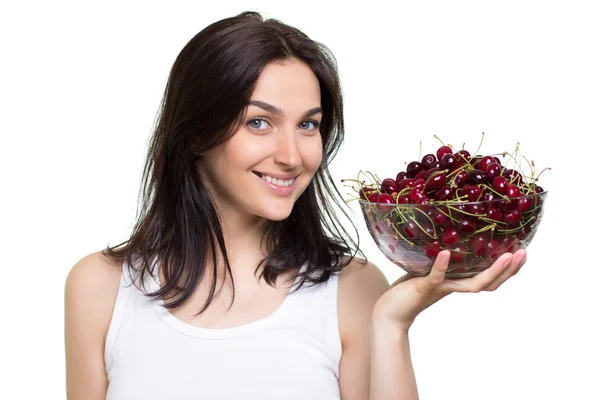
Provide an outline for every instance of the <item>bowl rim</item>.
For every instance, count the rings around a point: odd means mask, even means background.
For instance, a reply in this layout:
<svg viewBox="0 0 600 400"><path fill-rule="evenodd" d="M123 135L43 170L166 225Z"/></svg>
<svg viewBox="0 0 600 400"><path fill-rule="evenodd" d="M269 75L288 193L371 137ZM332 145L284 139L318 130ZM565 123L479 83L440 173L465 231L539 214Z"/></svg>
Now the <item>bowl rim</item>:
<svg viewBox="0 0 600 400"><path fill-rule="evenodd" d="M357 198L358 202L362 205L376 205L402 207L411 208L417 206L449 206L458 205L481 204L492 204L501 202L507 200L500 198L489 200L482 200L470 202L471 201L458 201L436 202L420 204L414 203L398 204L400 203L380 203L370 202L361 198ZM517 200L521 198L529 198L546 196L549 191L545 190L542 192L528 195L524 195L512 198L509 200Z"/></svg>

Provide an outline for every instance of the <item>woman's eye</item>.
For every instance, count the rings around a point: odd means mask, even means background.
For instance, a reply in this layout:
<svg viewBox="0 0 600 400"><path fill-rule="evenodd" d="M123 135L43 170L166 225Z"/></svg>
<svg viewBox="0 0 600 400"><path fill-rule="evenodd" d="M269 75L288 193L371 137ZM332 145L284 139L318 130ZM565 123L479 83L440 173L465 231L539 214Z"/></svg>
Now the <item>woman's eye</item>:
<svg viewBox="0 0 600 400"><path fill-rule="evenodd" d="M254 129L258 129L258 130L266 128L268 125L267 121L260 119L253 119L247 122L248 126L249 126Z"/></svg>
<svg viewBox="0 0 600 400"><path fill-rule="evenodd" d="M311 130L318 129L319 127L319 123L316 121L305 121L299 124L302 129Z"/></svg>

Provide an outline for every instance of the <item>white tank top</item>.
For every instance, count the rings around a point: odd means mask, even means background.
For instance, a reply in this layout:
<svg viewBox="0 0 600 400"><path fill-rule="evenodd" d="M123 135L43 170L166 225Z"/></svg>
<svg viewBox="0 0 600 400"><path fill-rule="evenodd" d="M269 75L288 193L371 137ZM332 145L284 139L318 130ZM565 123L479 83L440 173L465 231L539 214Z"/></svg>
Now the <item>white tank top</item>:
<svg viewBox="0 0 600 400"><path fill-rule="evenodd" d="M193 326L178 319L162 306L164 301L147 298L132 282L124 263L118 293L105 344L105 361L109 384L106 400L200 399L213 400L305 400L312 399L327 400L340 399L339 382L339 366L342 350L337 317L337 296L338 276L333 273L327 282L309 288L309 282L297 291L288 295L277 310L265 318L235 327L220 329L210 329ZM147 275L148 289L153 291L160 288L156 272L154 276Z"/></svg>

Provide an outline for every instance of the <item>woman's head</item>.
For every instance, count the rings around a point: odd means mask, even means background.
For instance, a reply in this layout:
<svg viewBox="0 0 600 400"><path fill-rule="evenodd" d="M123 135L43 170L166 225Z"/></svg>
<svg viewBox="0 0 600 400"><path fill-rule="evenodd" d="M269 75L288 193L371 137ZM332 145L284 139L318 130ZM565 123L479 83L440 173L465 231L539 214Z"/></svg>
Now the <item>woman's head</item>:
<svg viewBox="0 0 600 400"><path fill-rule="evenodd" d="M167 306L175 307L185 301L201 278L208 254L212 255L215 270L217 247L230 273L219 213L236 211L267 220L264 236L268 250L262 275L270 285L285 270L309 263L306 277L321 275L311 281L321 282L350 262L344 256L352 250L340 232L346 233L338 222L329 200L339 203L334 194L341 198L328 172L328 165L342 143L344 130L341 88L335 60L326 47L312 40L299 30L272 19L264 21L258 13L248 12L216 22L205 28L189 41L178 56L171 70L144 170L142 205L133 234L121 250L107 249L109 254L130 261L133 254L140 254L145 270L150 268L149 261L157 256L165 267L166 284L156 296L183 294L179 300ZM280 196L255 173L297 177L289 196Z"/></svg>
<svg viewBox="0 0 600 400"><path fill-rule="evenodd" d="M243 117L236 131L227 141L204 152L197 160L197 167L219 210L228 214L237 213L240 218L254 217L280 221L288 217L295 202L309 184L321 164L323 147L320 126L322 113L319 81L308 65L296 57L271 62L263 68L247 106L242 111Z"/></svg>

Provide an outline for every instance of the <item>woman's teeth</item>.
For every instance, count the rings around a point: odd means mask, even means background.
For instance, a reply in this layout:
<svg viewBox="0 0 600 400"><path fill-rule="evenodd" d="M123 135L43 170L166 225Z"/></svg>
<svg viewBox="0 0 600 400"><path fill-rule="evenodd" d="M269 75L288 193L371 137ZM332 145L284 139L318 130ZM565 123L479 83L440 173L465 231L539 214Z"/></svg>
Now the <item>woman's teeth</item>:
<svg viewBox="0 0 600 400"><path fill-rule="evenodd" d="M293 178L288 180L284 180L273 178L267 175L260 175L262 176L260 177L268 182L278 186L287 187L291 185L293 183L295 178Z"/></svg>

